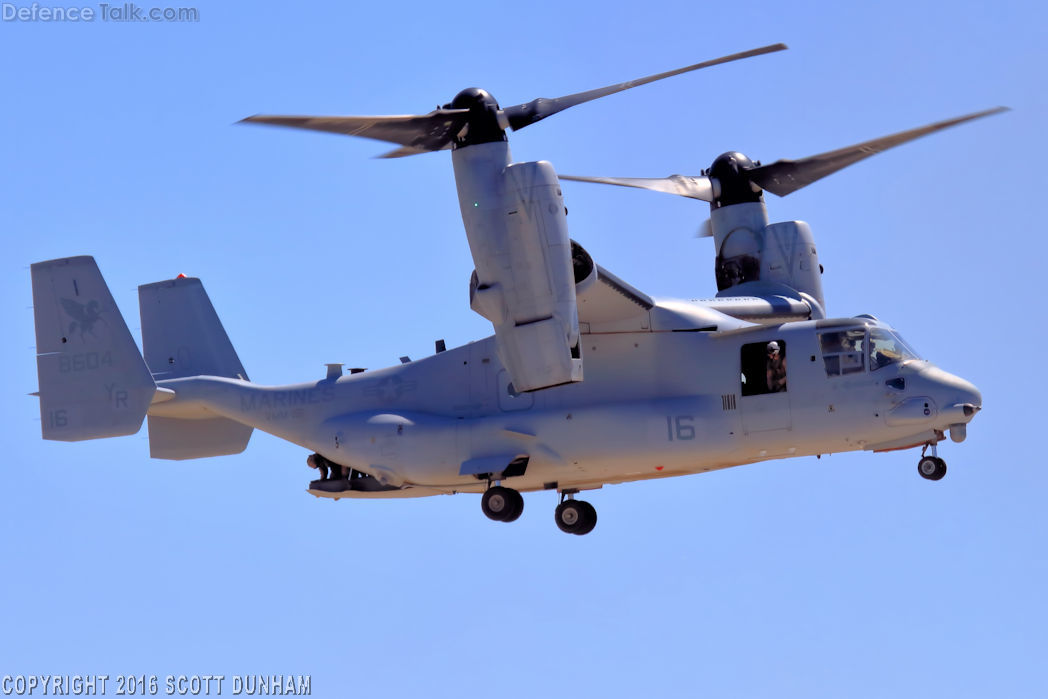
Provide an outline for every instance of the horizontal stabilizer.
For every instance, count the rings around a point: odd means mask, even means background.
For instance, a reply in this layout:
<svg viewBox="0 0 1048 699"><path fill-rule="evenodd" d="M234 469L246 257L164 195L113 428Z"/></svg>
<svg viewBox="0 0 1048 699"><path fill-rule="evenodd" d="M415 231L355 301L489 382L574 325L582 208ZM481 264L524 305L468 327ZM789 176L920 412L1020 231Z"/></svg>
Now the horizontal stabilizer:
<svg viewBox="0 0 1048 699"><path fill-rule="evenodd" d="M81 256L36 263L31 266L34 306L42 431L44 439L71 441L127 435L138 432L157 387L92 257Z"/></svg>

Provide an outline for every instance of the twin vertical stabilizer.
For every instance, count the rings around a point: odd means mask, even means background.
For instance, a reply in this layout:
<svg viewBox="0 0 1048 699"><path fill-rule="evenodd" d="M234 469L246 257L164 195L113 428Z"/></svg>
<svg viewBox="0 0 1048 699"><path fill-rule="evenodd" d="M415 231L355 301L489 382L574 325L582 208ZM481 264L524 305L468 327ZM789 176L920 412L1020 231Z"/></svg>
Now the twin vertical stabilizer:
<svg viewBox="0 0 1048 699"><path fill-rule="evenodd" d="M231 342L200 280L196 278L181 276L174 279L139 286L139 296L144 358L154 378L164 380L204 375L247 380L247 375ZM252 431L251 427L223 417L191 420L150 415L148 419L150 455L155 458L179 460L240 453L246 448Z"/></svg>
<svg viewBox="0 0 1048 699"><path fill-rule="evenodd" d="M40 403L43 437L50 440L71 441L127 435L137 433L156 390L156 385L92 257L81 256L38 263L31 266L34 302Z"/></svg>
<svg viewBox="0 0 1048 699"><path fill-rule="evenodd" d="M80 256L32 264L32 274L42 428L44 439L72 441L137 434L158 389L156 381L202 375L247 379L246 373L199 279L182 277L139 287L144 356L139 350L92 257ZM225 418L181 419L149 416L150 453L154 458L181 459L238 453L246 447L252 428Z"/></svg>

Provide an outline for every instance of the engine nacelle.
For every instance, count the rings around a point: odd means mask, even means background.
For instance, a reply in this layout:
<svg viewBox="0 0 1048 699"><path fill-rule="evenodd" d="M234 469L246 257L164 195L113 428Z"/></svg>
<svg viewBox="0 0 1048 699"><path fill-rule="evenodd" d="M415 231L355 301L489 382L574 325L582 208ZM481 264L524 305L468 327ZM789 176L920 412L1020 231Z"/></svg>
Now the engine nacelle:
<svg viewBox="0 0 1048 699"><path fill-rule="evenodd" d="M711 212L711 224L717 249L715 272L719 297L741 296L794 295L811 305L813 319L826 317L821 281L821 270L811 229L806 222L794 221L769 224L763 203L742 203L716 209Z"/></svg>
<svg viewBox="0 0 1048 699"><path fill-rule="evenodd" d="M505 144L493 143L458 149L454 154L461 209L476 267L470 287L470 307L494 324L498 356L510 374L516 391L529 391L582 380L583 376L571 241L568 237L566 214L558 178L549 162L514 163L498 168L498 160L505 152Z"/></svg>

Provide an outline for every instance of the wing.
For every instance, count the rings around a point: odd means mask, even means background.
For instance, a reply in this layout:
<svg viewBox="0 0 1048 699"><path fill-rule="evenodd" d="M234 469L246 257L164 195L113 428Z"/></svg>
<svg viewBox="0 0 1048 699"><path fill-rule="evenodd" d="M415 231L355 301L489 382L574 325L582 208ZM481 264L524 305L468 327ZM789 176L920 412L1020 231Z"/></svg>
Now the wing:
<svg viewBox="0 0 1048 699"><path fill-rule="evenodd" d="M583 333L599 331L624 330L647 330L650 326L649 314L655 303L652 298L622 280L598 265L595 265L593 275L578 285L576 295L580 328Z"/></svg>

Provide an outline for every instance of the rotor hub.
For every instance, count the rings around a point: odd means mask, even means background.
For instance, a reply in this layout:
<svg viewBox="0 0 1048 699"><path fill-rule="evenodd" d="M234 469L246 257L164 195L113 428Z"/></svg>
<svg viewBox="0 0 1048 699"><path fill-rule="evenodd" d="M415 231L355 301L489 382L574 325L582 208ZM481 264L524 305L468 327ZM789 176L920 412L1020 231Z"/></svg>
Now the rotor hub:
<svg viewBox="0 0 1048 699"><path fill-rule="evenodd" d="M720 195L711 203L714 208L741 203L763 202L762 189L751 181L748 172L756 168L756 164L744 154L737 152L726 152L716 158L708 172L709 176L719 182Z"/></svg>
<svg viewBox="0 0 1048 699"><path fill-rule="evenodd" d="M453 147L455 148L484 143L503 141L507 140L504 128L499 119L500 108L495 98L488 92L480 88L472 87L460 91L445 109L469 109L466 128L454 138Z"/></svg>
<svg viewBox="0 0 1048 699"><path fill-rule="evenodd" d="M494 97L488 92L480 88L472 87L460 91L455 97L450 104L444 106L445 108L456 109L472 109L476 108L485 109L492 106L496 111L500 108Z"/></svg>

